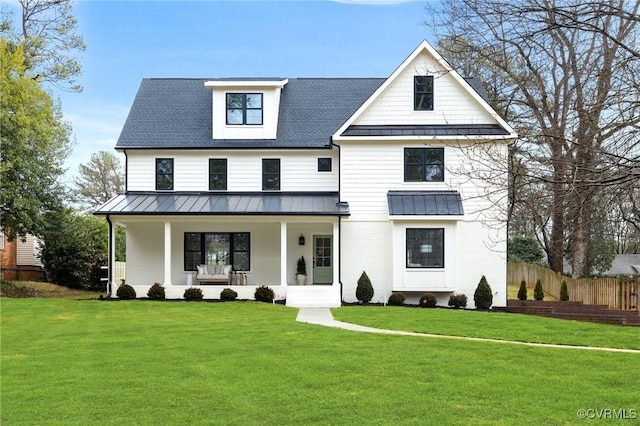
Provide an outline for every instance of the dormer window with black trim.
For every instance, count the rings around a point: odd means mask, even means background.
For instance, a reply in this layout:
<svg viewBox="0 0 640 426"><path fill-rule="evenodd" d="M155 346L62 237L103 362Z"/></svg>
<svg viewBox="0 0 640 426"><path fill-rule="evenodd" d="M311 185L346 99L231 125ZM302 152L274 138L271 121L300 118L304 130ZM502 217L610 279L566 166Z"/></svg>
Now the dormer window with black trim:
<svg viewBox="0 0 640 426"><path fill-rule="evenodd" d="M226 125L263 125L263 93L226 93Z"/></svg>
<svg viewBox="0 0 640 426"><path fill-rule="evenodd" d="M433 76L414 76L414 110L418 111L423 110L427 110L432 111L434 108L434 95Z"/></svg>

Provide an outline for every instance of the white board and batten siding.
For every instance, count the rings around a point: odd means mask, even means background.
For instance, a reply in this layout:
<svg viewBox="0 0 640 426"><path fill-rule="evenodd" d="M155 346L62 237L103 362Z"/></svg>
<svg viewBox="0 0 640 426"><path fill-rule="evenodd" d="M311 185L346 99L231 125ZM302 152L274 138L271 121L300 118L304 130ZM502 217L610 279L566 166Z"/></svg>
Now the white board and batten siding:
<svg viewBox="0 0 640 426"><path fill-rule="evenodd" d="M208 191L209 167L209 158L227 158L227 192L262 191L262 159L271 158L280 158L281 176L281 191L301 191L322 192L338 190L338 165L337 150L271 151L250 152L234 150L224 151L207 151L203 150L181 151L137 151L129 150L127 154L128 180L127 178L128 191L155 191L155 159L160 158L174 158L174 191ZM332 158L332 168L331 172L318 172L318 158Z"/></svg>

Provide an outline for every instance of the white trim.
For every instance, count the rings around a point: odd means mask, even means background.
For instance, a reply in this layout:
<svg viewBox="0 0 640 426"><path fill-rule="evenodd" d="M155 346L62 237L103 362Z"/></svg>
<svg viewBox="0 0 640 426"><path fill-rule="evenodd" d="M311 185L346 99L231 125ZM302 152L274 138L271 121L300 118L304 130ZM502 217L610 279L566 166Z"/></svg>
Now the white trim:
<svg viewBox="0 0 640 426"><path fill-rule="evenodd" d="M225 80L205 81L204 86L208 88L248 88L252 87L267 88L277 88L281 89L288 83L288 79L284 79L282 80L262 80L264 81L256 80Z"/></svg>
<svg viewBox="0 0 640 426"><path fill-rule="evenodd" d="M172 259L171 254L172 250L171 241L171 222L165 220L164 225L164 286L172 286L171 277L172 270L171 267L171 261Z"/></svg>

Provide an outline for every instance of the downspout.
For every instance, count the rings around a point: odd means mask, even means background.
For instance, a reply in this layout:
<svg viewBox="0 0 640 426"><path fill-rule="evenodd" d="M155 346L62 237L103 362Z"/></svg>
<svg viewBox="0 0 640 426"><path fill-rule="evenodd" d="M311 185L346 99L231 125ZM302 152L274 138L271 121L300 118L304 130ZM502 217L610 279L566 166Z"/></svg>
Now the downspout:
<svg viewBox="0 0 640 426"><path fill-rule="evenodd" d="M112 294L113 278L112 274L113 272L114 263L113 254L114 250L113 250L115 242L113 237L114 235L113 228L113 224L111 220L109 215L105 215L106 219L108 223L108 231L109 235L108 242L108 273L106 289L107 293L105 298L110 298Z"/></svg>
<svg viewBox="0 0 640 426"><path fill-rule="evenodd" d="M341 270L342 249L341 230L341 222L342 216L338 215L338 250L339 254L338 263L338 278L340 289L340 298L341 304L344 299L343 294L343 286ZM340 145L335 144L333 141L333 136L330 136L330 145L336 147L338 151L338 183L339 203L343 202L342 201L341 196L341 154Z"/></svg>

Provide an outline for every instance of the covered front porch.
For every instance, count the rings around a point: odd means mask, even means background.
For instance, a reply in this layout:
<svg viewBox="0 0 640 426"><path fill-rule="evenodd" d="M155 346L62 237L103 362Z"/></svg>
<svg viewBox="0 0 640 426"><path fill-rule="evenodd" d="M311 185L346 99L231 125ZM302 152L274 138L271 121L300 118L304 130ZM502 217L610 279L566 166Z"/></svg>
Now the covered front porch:
<svg viewBox="0 0 640 426"><path fill-rule="evenodd" d="M277 300L285 300L289 306L339 306L341 302L340 269L340 218L349 210L335 200L331 210L321 203L304 214L284 209L271 213L233 215L227 214L188 214L194 211L176 214L163 208L162 214L149 208L133 213L125 208L110 208L110 214L104 213L111 224L111 252L115 252L115 226L125 226L127 237L127 284L133 286L139 298L145 297L148 289L156 282L164 285L167 298L182 299L186 288L199 287L206 299L218 299L223 288L233 288L241 299L253 299L257 286L269 286L274 292ZM243 273L246 284L222 282L213 284L196 282L197 265L232 265L234 271ZM306 262L307 278L300 285L296 277L297 262L303 256ZM110 290L115 294L116 286ZM103 211L110 206L105 204Z"/></svg>

